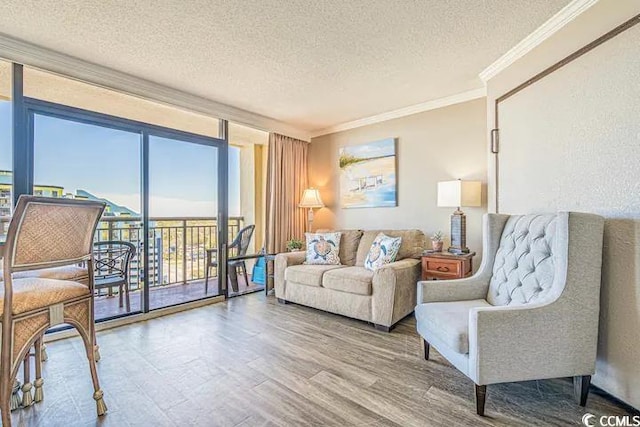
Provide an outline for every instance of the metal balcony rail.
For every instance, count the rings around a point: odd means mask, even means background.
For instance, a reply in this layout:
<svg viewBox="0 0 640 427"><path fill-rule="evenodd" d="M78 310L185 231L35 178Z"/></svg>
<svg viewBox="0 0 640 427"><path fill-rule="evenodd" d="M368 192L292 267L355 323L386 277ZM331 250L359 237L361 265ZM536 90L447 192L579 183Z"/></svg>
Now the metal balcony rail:
<svg viewBox="0 0 640 427"><path fill-rule="evenodd" d="M217 247L217 235L218 231L217 218L213 217L151 217L149 221L149 286L154 287L181 283L185 284L194 280L205 279L206 249ZM144 247L142 237L143 229L140 217L120 216L105 216L100 221L95 236L94 241L111 241L118 240L130 242L138 249L130 265L130 291L140 290L144 281L142 252ZM244 217L229 217L228 238L230 242L244 225ZM5 233L10 220L10 216L0 216L0 237Z"/></svg>

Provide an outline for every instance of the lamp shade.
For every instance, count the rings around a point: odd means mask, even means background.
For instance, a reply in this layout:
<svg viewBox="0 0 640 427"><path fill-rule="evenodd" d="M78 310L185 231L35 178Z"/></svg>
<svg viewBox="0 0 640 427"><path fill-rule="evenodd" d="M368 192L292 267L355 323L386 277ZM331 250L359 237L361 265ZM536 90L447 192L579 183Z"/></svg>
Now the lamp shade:
<svg viewBox="0 0 640 427"><path fill-rule="evenodd" d="M469 181L455 180L453 181L448 181L438 182L437 207L477 207L481 206L481 181Z"/></svg>
<svg viewBox="0 0 640 427"><path fill-rule="evenodd" d="M308 188L310 189L305 189L303 193L302 198L299 204L299 207L304 208L319 208L324 207L324 203L323 203L318 190L313 188Z"/></svg>

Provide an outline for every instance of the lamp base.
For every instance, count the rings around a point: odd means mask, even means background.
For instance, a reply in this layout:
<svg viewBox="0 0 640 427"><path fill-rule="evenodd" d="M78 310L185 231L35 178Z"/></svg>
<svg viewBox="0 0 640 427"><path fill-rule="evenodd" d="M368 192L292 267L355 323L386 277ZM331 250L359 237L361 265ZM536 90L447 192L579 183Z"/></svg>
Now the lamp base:
<svg viewBox="0 0 640 427"><path fill-rule="evenodd" d="M309 208L307 217L308 227L307 231L310 233L314 232L313 231L312 226L313 226L314 216L313 208Z"/></svg>
<svg viewBox="0 0 640 427"><path fill-rule="evenodd" d="M469 248L466 247L466 215L458 208L451 216L451 247L448 248L448 252L455 254L465 254L470 252Z"/></svg>
<svg viewBox="0 0 640 427"><path fill-rule="evenodd" d="M462 255L470 253L470 249L465 247L466 248L462 248L450 247L447 251L455 255Z"/></svg>

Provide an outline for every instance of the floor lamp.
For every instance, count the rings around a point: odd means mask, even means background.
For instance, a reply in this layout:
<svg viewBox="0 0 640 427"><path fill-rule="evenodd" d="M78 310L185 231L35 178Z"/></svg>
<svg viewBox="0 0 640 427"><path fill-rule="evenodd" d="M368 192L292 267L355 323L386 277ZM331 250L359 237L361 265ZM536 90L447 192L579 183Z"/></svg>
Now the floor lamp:
<svg viewBox="0 0 640 427"><path fill-rule="evenodd" d="M298 206L301 208L308 208L308 231L311 232L314 215L313 209L325 207L323 203L318 189L310 188L304 190L301 201Z"/></svg>

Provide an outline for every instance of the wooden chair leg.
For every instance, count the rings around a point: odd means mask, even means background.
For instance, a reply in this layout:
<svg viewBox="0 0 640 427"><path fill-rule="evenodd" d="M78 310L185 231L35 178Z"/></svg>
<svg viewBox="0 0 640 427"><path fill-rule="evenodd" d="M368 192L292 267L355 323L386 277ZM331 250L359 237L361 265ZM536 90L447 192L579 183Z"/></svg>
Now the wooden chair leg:
<svg viewBox="0 0 640 427"><path fill-rule="evenodd" d="M583 376L579 376L573 377L574 390L574 394L576 402L582 407L586 406L586 403L588 396L591 379L591 375L587 375Z"/></svg>
<svg viewBox="0 0 640 427"><path fill-rule="evenodd" d="M97 416L101 416L105 414L107 410L107 408L103 398L104 394L100 387L99 382L96 364L96 355L95 334L95 329L92 323L89 327L89 332L86 336L81 333L84 342L94 389L93 399L96 401Z"/></svg>
<svg viewBox="0 0 640 427"><path fill-rule="evenodd" d="M34 345L35 353L34 355L35 363L34 400L35 403L38 403L42 401L44 397L43 390L43 385L44 381L42 378L42 346L43 348L42 340L42 336L36 340Z"/></svg>
<svg viewBox="0 0 640 427"><path fill-rule="evenodd" d="M22 407L29 407L34 403L33 400L32 390L33 386L30 379L30 355L31 354L27 353L23 361L24 375L24 382L22 388Z"/></svg>
<svg viewBox="0 0 640 427"><path fill-rule="evenodd" d="M2 343L0 346L0 359L3 363L0 363L0 415L3 426L11 427L11 412L13 408L19 408L21 404L21 400L19 395L20 385L16 378L11 376L11 372L10 368L11 362L11 337L13 333L13 328L8 325L1 325L2 329L3 335L0 339Z"/></svg>
<svg viewBox="0 0 640 427"><path fill-rule="evenodd" d="M479 385L475 384L475 390L476 410L478 415L484 416L485 410L485 406L487 389L487 385Z"/></svg>
<svg viewBox="0 0 640 427"><path fill-rule="evenodd" d="M6 370L7 371L3 372L1 388L0 395L0 414L2 422L2 426L11 427L11 395L13 380L9 377L8 366Z"/></svg>
<svg viewBox="0 0 640 427"><path fill-rule="evenodd" d="M119 297L119 308L122 308L123 306L123 286L121 283L118 287Z"/></svg>
<svg viewBox="0 0 640 427"><path fill-rule="evenodd" d="M425 360L429 360L430 344L424 339L423 338L424 356Z"/></svg>

